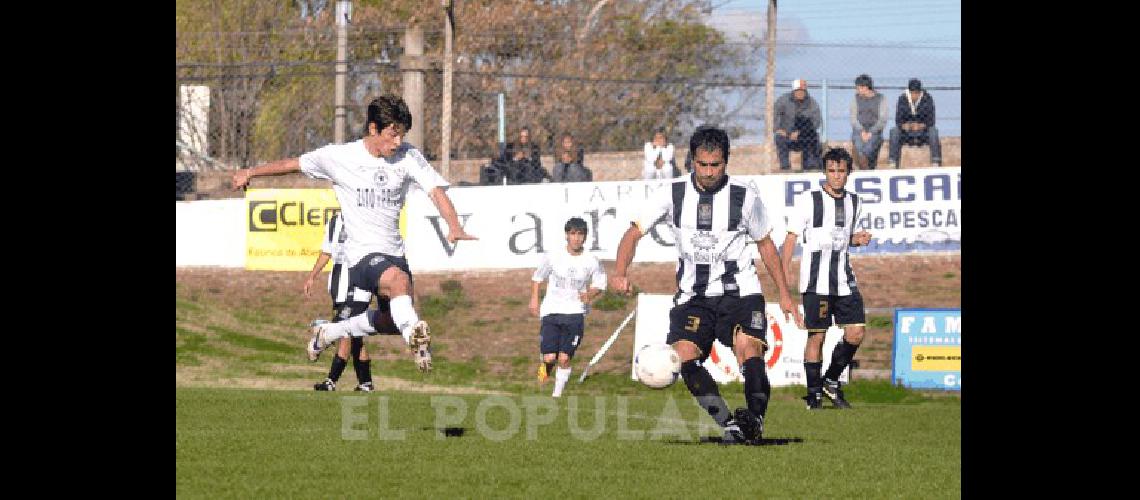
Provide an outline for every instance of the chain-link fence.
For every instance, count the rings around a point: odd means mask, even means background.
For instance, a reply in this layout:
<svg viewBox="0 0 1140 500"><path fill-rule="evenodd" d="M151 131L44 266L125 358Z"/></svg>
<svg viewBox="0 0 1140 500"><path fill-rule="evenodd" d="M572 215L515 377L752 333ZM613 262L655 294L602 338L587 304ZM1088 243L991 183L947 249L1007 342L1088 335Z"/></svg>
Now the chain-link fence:
<svg viewBox="0 0 1140 500"><path fill-rule="evenodd" d="M526 126L544 156L556 151L565 132L586 152L638 152L660 126L680 151L697 124L712 123L729 130L735 145L769 143L765 126L767 51L763 24L753 34L725 33L714 28L707 1L656 0L650 1L619 0L611 2L455 2L450 155L453 161L491 159ZM186 170L244 167L305 152L334 141L337 30L331 2L250 2L244 3L241 12L217 8L192 11L181 1L177 44L177 166ZM882 132L885 151L898 100L910 78L918 78L937 104L937 125L943 138L961 136L961 47L929 44L818 43L780 40L775 47L775 98L790 91L791 81L802 77L825 118L818 128L824 142L839 144L852 139L850 112L856 75L868 73L888 104L887 128ZM431 161L440 158L444 37L444 12L436 2L357 2L347 31L346 140L359 138L368 101L382 93L415 94L405 87L404 76L415 70L423 74L423 110L413 128L423 127L418 146ZM422 33L423 58L408 55L410 25Z"/></svg>

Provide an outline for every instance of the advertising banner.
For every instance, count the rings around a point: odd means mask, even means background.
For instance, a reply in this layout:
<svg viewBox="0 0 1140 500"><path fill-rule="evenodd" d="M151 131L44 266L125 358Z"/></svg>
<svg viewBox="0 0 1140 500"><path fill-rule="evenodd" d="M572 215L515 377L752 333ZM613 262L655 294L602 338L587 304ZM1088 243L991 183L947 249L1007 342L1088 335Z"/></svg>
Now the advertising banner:
<svg viewBox="0 0 1140 500"><path fill-rule="evenodd" d="M896 309L892 378L895 384L913 388L961 390L961 309Z"/></svg>
<svg viewBox="0 0 1140 500"><path fill-rule="evenodd" d="M252 270L295 271L311 269L320 251L325 225L339 210L339 203L331 189L251 189L246 192L246 253L245 268Z"/></svg>
<svg viewBox="0 0 1140 500"><path fill-rule="evenodd" d="M667 182L641 180L585 183L548 183L506 186L483 186L452 188L448 191L466 231L480 239L450 244L446 242L447 226L427 196L407 196L407 251L410 266L416 271L515 268L536 267L540 252L565 244L563 227L567 219L576 216L585 219L589 229L585 250L602 260L613 260L622 235L655 192L667 187ZM871 254L960 250L961 241L961 167L864 171L853 173L846 187L859 195L861 214L857 226L872 233L870 245L850 249L853 254ZM779 246L786 231L786 217L796 195L824 182L822 173L735 176L756 187L773 223L773 241ZM664 221L653 226L638 245L635 262L676 262L677 257L672 234Z"/></svg>

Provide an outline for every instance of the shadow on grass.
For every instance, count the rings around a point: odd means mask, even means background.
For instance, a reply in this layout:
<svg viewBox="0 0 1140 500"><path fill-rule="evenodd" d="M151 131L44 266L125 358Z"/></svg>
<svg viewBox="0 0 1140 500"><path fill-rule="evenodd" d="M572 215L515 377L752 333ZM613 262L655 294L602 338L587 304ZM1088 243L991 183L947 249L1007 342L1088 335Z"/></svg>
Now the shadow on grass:
<svg viewBox="0 0 1140 500"><path fill-rule="evenodd" d="M669 444L692 445L711 444L724 445L729 446L723 442L723 438L718 436L702 436L698 441L682 440L668 440L662 441ZM785 445L793 443L802 443L804 440L798 437L791 437L787 438L762 438L760 443L750 446L762 446Z"/></svg>

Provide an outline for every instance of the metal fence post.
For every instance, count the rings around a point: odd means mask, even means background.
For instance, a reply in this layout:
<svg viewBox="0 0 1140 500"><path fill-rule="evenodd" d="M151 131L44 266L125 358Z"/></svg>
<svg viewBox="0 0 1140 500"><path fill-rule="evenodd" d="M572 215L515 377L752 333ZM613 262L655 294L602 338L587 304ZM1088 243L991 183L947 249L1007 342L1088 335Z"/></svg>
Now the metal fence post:
<svg viewBox="0 0 1140 500"><path fill-rule="evenodd" d="M829 139L828 130L828 85L826 79L822 79L822 96L823 100L822 113L822 125L823 129L822 134L823 140L821 141L822 145L826 145Z"/></svg>

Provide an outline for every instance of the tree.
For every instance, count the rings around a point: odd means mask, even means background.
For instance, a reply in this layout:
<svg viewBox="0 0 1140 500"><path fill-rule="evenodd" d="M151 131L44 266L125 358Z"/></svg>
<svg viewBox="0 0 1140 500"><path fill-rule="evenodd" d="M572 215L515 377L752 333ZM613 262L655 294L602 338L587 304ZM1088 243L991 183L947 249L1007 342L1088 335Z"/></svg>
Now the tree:
<svg viewBox="0 0 1140 500"><path fill-rule="evenodd" d="M497 152L497 93L505 93L509 136L526 124L548 154L562 132L571 132L590 151L639 149L658 126L685 135L695 123L724 121L732 111L708 92L721 85L749 83L747 59L758 51L758 45L731 43L720 32L706 25L701 10L708 1L682 0L599 0L588 2L521 0L456 0L455 17L452 143L454 158L487 157ZM299 154L332 141L335 23L330 14L335 2L280 2L269 0L180 0L176 1L178 81L206 83L217 97L211 116L214 155L242 166ZM438 2L356 0L349 30L349 138L359 134L367 102L381 90L400 92L401 80L396 62L401 54L402 32L410 22L421 23L425 32L425 54L438 62L443 50L443 11ZM426 75L424 116L413 117L425 124L424 144L416 144L431 159L439 155L442 64L434 64Z"/></svg>

